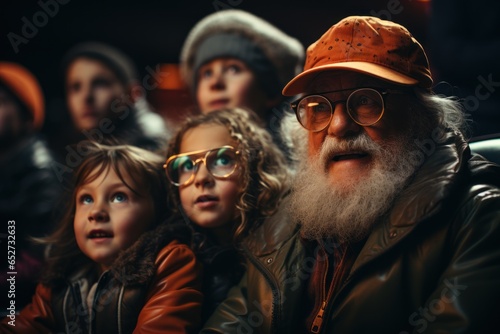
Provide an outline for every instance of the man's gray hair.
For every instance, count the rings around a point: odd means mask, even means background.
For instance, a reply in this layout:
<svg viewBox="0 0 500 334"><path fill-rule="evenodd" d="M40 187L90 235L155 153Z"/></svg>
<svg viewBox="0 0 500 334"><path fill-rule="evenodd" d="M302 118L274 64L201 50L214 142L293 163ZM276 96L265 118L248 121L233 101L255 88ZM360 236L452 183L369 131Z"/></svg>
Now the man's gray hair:
<svg viewBox="0 0 500 334"><path fill-rule="evenodd" d="M437 127L444 129L450 130L457 133L461 133L465 138L469 138L470 128L468 116L464 111L465 110L459 99L453 96L448 97L443 95L439 95L421 89L415 88L415 95L424 112L429 114L431 130Z"/></svg>

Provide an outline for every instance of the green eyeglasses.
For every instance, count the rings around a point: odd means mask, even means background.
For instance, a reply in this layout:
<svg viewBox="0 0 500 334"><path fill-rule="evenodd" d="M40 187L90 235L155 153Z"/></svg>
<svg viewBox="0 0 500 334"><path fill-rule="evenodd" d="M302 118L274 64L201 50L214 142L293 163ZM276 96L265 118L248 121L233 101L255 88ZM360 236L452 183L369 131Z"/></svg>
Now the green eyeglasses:
<svg viewBox="0 0 500 334"><path fill-rule="evenodd" d="M236 169L238 165L240 152L231 146L227 145L221 147L208 150L195 151L171 156L167 160L163 167L170 182L175 186L188 185L193 181L199 168L199 164L203 163L210 174L216 178L221 179L228 178Z"/></svg>

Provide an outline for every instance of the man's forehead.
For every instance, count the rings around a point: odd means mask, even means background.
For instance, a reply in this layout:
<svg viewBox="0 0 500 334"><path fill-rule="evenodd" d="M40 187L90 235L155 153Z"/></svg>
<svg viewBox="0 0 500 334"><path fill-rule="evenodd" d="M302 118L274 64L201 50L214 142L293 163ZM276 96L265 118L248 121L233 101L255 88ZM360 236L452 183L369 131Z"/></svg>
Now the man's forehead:
<svg viewBox="0 0 500 334"><path fill-rule="evenodd" d="M355 72L348 72L346 71L342 72L337 71L333 72L324 72L320 73L314 78L310 82L306 90L308 92L315 92L337 90L364 87L376 87L378 88L387 86L387 83L379 79L370 76Z"/></svg>

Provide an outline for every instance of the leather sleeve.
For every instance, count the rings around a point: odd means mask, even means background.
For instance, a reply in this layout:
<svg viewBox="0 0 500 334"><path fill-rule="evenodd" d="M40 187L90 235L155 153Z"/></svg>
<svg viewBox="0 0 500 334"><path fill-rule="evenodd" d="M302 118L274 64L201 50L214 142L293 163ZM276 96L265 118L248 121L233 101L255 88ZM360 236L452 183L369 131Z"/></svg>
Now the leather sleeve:
<svg viewBox="0 0 500 334"><path fill-rule="evenodd" d="M0 328L0 333L18 333L27 334L48 333L53 332L55 327L54 318L52 311L50 302L51 294L50 289L40 284L38 284L35 294L32 299L32 302L25 307L19 314L15 316L14 326L11 325L14 318L12 319L8 316L1 321Z"/></svg>
<svg viewBox="0 0 500 334"><path fill-rule="evenodd" d="M199 329L201 320L201 310L203 298L201 291L201 269L192 250L188 246L173 242L161 250L156 260L157 272L152 283L152 288L148 294L146 302L139 315L134 333L194 333Z"/></svg>
<svg viewBox="0 0 500 334"><path fill-rule="evenodd" d="M422 309L410 316L410 323L418 333L484 333L489 332L491 328L498 328L497 318L500 311L500 286L499 282L500 272L500 249L498 245L500 241L500 190L484 186L477 186L471 190L477 194L464 204L456 218L460 226L454 233L454 239L452 260L443 274L438 285Z"/></svg>
<svg viewBox="0 0 500 334"><path fill-rule="evenodd" d="M199 333L219 333L223 334L253 332L245 328L248 324L244 321L242 321L242 317L246 317L249 311L247 306L248 300L247 291L248 277L248 273L245 273L241 279L239 284L230 289L227 297L218 307L204 325L202 331Z"/></svg>

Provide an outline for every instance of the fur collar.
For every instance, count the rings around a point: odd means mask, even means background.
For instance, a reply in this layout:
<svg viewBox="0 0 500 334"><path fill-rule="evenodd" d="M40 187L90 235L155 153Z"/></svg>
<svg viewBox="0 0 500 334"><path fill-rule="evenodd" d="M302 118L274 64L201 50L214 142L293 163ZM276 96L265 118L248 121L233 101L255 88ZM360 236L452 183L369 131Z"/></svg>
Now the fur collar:
<svg viewBox="0 0 500 334"><path fill-rule="evenodd" d="M155 261L158 254L161 249L173 240L177 240L183 243L188 243L190 235L188 227L184 224L173 224L163 223L154 229L145 233L136 241L134 245L121 253L110 269L110 271L114 278L121 282L123 285L127 286L147 283L155 275L156 271Z"/></svg>

